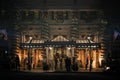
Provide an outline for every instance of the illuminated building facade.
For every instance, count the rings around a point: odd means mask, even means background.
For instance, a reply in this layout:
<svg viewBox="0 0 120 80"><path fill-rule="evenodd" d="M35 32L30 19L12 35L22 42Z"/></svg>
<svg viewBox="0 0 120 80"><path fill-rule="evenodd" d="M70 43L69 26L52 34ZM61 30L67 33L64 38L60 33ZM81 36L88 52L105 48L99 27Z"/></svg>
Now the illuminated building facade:
<svg viewBox="0 0 120 80"><path fill-rule="evenodd" d="M86 61L87 57L90 61L91 57L93 61L92 64L92 68L97 68L102 67L102 63L105 59L106 46L105 42L107 38L105 37L107 36L106 29L107 22L105 20L104 14L102 10L94 8L87 8L91 6L89 6L84 8L81 8L78 3L81 1L77 0L72 0L68 3L64 3L63 5L70 5L68 6L57 6L58 3L54 4L54 0L53 1L53 3L49 2L49 0L45 0L40 3L39 7L41 7L39 9L37 3L35 8L30 3L31 2L28 2L30 7L24 5L22 8L19 4L12 12L13 13L14 13L13 19L14 18L13 28L14 34L11 40L11 53L16 53L20 56L21 69L24 69L26 65L24 60L28 59L29 65L30 63L32 69L39 68L41 69L43 65L42 63L45 62L51 64L50 69L54 70L55 63L55 59L54 58L57 53L59 55L58 60L58 64L60 67L60 58L64 59L63 60L62 67L65 68L64 65L65 65L64 60L66 55L72 59L75 58L79 65L79 68L85 68ZM45 6L43 8L42 4L43 5Z"/></svg>
<svg viewBox="0 0 120 80"><path fill-rule="evenodd" d="M58 10L31 10L33 11L25 10L20 11L24 13L28 13L30 12L35 14L33 15L39 15L34 17L36 17L36 19L30 19L26 20L24 19L20 21L22 22L17 23L16 26L20 26L18 27L23 28L21 32L19 32L20 47L18 52L21 60L21 65L23 61L24 63L24 59L29 56L28 55L32 57L32 65L34 65L35 69L37 66L41 66L43 61L45 60L49 63L53 62L54 65L54 55L57 53L59 53L59 55L63 54L72 58L75 57L76 57L78 62L82 61L82 66L85 67L86 57L89 56L90 52L90 46L92 47L91 54L94 61L93 62L93 67L95 68L99 66L99 64L101 64L102 55L103 55L101 47L102 42L101 37L102 39L102 35L101 35L103 27L105 27L105 24L102 24L99 18L96 17L98 16L102 16L101 11L92 10L88 11L74 10L62 10L56 9ZM89 43L88 37L92 38L91 39ZM86 15L87 16L89 17L86 18ZM40 18L38 17L41 16ZM89 19L91 20L86 20Z"/></svg>

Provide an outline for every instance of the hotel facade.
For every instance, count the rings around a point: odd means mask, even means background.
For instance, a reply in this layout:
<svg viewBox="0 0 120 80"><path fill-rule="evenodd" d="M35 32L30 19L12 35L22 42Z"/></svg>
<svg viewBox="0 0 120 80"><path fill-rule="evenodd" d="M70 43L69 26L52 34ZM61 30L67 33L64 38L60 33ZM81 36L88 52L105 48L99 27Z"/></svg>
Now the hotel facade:
<svg viewBox="0 0 120 80"><path fill-rule="evenodd" d="M58 70L61 66L65 69L65 64L64 60L67 56L71 59L72 63L74 58L77 63L78 63L78 67L81 68L85 68L87 58L89 62L88 67L89 68L90 61L92 58L92 68L98 68L103 67L104 62L106 61L106 57L108 50L110 46L108 39L110 39L110 35L108 35L107 22L105 18L104 13L101 9L97 9L96 7L92 8L89 7L92 3L87 7L78 5L83 3L77 0L71 0L66 3L63 0L60 2L65 3L61 5L57 2L58 3L54 4L54 0L51 0L51 2L47 0L41 2L39 6L37 4L33 6L32 7L32 2L30 2L26 1L27 5L22 7L21 5L15 6L17 7L10 12L15 15L12 16L13 20L13 29L11 30L12 34L10 36L10 49L8 52L19 55L20 61L20 65L21 69L26 69L26 63L28 62L32 69L43 69L43 63L46 62L50 66L49 70L54 70L55 64L55 56L57 56L58 62L57 66ZM60 65L60 61L62 58L62 65L61 65ZM5 12L5 10L1 10L1 13Z"/></svg>

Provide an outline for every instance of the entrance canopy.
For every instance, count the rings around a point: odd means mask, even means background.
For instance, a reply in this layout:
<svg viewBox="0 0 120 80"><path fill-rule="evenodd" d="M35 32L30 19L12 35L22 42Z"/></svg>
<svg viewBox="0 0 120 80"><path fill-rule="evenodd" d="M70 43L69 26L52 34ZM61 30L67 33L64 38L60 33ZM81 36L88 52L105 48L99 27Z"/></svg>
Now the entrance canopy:
<svg viewBox="0 0 120 80"><path fill-rule="evenodd" d="M21 47L24 48L30 48L28 47L34 48L38 48L51 47L71 47L84 48L90 48L88 47L96 48L100 48L100 43L96 43L90 42L87 40L80 40L76 41L70 40L72 41L65 39L67 38L65 38L61 36L58 36L52 40L43 41L39 40L38 41L36 40L32 41L32 43L21 43Z"/></svg>
<svg viewBox="0 0 120 80"><path fill-rule="evenodd" d="M58 36L51 40L45 40L47 41L39 39L34 39L30 42L32 43L21 43L21 47L24 48L37 48L52 47L70 47L85 48L90 48L88 47L96 48L100 48L100 43L96 43L91 41L87 39L82 40L84 39L80 40L69 40L63 36L62 35L58 35Z"/></svg>

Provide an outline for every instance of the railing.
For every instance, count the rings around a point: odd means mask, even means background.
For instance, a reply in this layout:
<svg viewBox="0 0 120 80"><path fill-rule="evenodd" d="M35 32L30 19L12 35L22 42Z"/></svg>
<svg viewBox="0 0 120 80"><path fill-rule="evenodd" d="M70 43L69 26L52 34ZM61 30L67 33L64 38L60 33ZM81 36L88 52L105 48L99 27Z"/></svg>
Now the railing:
<svg viewBox="0 0 120 80"><path fill-rule="evenodd" d="M43 43L31 43L31 46L30 47L36 48L49 47L53 47L57 46L55 47L67 46L65 47L70 46L74 46L78 48L87 48L88 46L88 49L91 45L92 48L101 48L101 44L99 43L77 43L74 41L59 41L61 42L55 41L46 41ZM29 48L29 43L22 43L20 44L21 48Z"/></svg>

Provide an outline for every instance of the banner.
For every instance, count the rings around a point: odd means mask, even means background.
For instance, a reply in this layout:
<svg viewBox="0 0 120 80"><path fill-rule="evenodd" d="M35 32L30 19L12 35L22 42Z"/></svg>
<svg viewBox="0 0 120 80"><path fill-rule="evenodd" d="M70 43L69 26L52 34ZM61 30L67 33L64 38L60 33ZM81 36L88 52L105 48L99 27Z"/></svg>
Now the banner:
<svg viewBox="0 0 120 80"><path fill-rule="evenodd" d="M4 38L2 39L7 40L8 39L6 29L0 29L0 36L1 34L0 39Z"/></svg>

